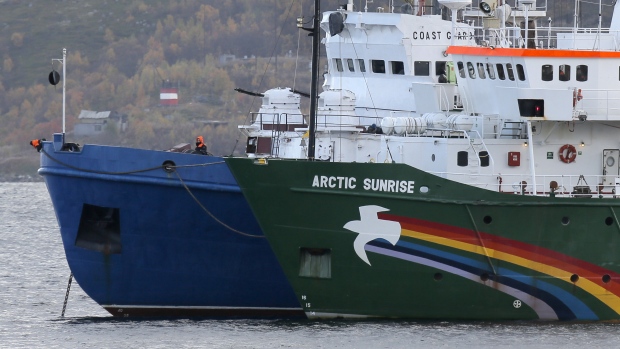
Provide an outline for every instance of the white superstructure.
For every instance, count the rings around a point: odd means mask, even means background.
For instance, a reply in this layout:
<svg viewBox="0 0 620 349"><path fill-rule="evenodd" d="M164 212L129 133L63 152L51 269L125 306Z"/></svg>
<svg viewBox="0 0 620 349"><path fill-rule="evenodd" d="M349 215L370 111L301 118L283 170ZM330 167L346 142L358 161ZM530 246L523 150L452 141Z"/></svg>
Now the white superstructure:
<svg viewBox="0 0 620 349"><path fill-rule="evenodd" d="M442 20L436 16L417 16L408 14L357 12L346 10L325 13L322 21L329 68L319 103L316 143L316 159L324 161L403 163L457 181L496 191L536 195L615 196L620 187L620 43L617 31L609 28L556 28L538 26L539 21L547 22L546 9L536 7L535 1L493 1L468 7L465 0L448 4L467 22ZM270 142L271 147L262 151L247 151L252 156L307 157L307 120L298 127L279 132L245 128L250 142ZM342 21L342 30L335 30L332 21ZM615 17L611 28L619 27Z"/></svg>

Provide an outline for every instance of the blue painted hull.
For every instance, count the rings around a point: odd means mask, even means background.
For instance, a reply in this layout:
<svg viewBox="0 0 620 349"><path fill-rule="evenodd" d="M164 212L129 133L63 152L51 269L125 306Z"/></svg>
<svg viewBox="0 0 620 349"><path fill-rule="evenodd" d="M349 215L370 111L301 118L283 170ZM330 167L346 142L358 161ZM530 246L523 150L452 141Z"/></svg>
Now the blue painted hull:
<svg viewBox="0 0 620 349"><path fill-rule="evenodd" d="M116 316L236 316L241 317L298 316L303 314L294 294L229 169L219 157L107 146L86 145L78 152L59 151L59 142L44 142L39 173L44 177L55 210L68 263L77 282L90 297ZM92 249L78 243L83 230L84 211L88 206L111 208L117 211L119 236L118 251ZM176 164L176 171L167 172L160 166L168 160Z"/></svg>

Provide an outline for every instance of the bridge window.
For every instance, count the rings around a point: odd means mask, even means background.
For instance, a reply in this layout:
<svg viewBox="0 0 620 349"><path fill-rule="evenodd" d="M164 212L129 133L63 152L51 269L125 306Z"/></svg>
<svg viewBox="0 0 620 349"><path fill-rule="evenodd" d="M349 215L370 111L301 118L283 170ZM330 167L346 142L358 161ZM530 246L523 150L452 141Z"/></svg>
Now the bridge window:
<svg viewBox="0 0 620 349"><path fill-rule="evenodd" d="M391 66L391 70L392 74L400 75L404 75L404 63L401 61L392 61L390 62Z"/></svg>
<svg viewBox="0 0 620 349"><path fill-rule="evenodd" d="M471 62L467 62L468 72L469 72L469 76L471 79L475 79L476 77L476 76L473 64Z"/></svg>
<svg viewBox="0 0 620 349"><path fill-rule="evenodd" d="M483 63L477 63L478 74L481 79L486 79L485 71Z"/></svg>
<svg viewBox="0 0 620 349"><path fill-rule="evenodd" d="M381 60L371 60L371 64L372 72L375 73L385 74L385 61Z"/></svg>
<svg viewBox="0 0 620 349"><path fill-rule="evenodd" d="M350 72L355 72L355 70L354 63L352 59L347 59L347 65Z"/></svg>
<svg viewBox="0 0 620 349"><path fill-rule="evenodd" d="M430 62L426 61L414 61L414 75L417 76L430 76Z"/></svg>
<svg viewBox="0 0 620 349"><path fill-rule="evenodd" d="M361 72L366 72L365 65L365 63L363 59L357 59L360 71Z"/></svg>
<svg viewBox="0 0 620 349"><path fill-rule="evenodd" d="M559 80L562 81L569 81L570 79L570 65L560 65L559 68Z"/></svg>
<svg viewBox="0 0 620 349"><path fill-rule="evenodd" d="M589 80L588 79L588 66L584 65L578 65L576 68L576 80L581 82Z"/></svg>
<svg viewBox="0 0 620 349"><path fill-rule="evenodd" d="M542 66L541 77L542 80L545 81L552 81L553 79L553 66L547 64Z"/></svg>
<svg viewBox="0 0 620 349"><path fill-rule="evenodd" d="M343 67L342 60L338 58L336 58L335 61L336 70L339 72L343 72Z"/></svg>
<svg viewBox="0 0 620 349"><path fill-rule="evenodd" d="M446 72L446 61L436 61L435 64L435 75L439 76L440 75L447 75Z"/></svg>
<svg viewBox="0 0 620 349"><path fill-rule="evenodd" d="M520 81L525 81L525 75L523 66L520 64L516 64L517 75Z"/></svg>
<svg viewBox="0 0 620 349"><path fill-rule="evenodd" d="M486 66L487 72L490 79L494 80L496 78L495 73L495 71L493 65L491 63L487 63Z"/></svg>
<svg viewBox="0 0 620 349"><path fill-rule="evenodd" d="M509 79L512 81L516 80L515 79L514 73L513 71L512 64L508 63L507 65L506 63L506 68L508 75Z"/></svg>
<svg viewBox="0 0 620 349"><path fill-rule="evenodd" d="M497 74L500 80L505 80L505 76L504 69L502 64L496 64L497 70Z"/></svg>
<svg viewBox="0 0 620 349"><path fill-rule="evenodd" d="M461 78L465 78L464 67L463 62L457 62L457 66L459 71L459 75Z"/></svg>

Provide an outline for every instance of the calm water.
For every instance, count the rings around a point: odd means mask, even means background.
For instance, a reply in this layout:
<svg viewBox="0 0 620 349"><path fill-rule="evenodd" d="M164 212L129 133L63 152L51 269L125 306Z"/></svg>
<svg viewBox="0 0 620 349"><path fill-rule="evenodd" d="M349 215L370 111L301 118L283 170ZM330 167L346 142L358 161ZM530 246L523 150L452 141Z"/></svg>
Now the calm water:
<svg viewBox="0 0 620 349"><path fill-rule="evenodd" d="M0 348L267 348L481 348L607 348L620 346L620 324L602 323L550 323L522 322L492 323L389 321L368 322L334 321L329 322L269 320L116 320L85 295L74 281L72 286L65 317L60 317L69 275L51 202L43 183L0 183Z"/></svg>

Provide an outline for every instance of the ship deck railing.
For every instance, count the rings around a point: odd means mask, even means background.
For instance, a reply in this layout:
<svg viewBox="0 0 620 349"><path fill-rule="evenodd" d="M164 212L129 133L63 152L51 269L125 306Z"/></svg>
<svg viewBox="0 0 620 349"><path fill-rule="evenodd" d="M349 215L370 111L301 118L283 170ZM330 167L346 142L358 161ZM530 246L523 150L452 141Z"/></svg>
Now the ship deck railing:
<svg viewBox="0 0 620 349"><path fill-rule="evenodd" d="M476 174L476 180L472 181L472 173L440 172L431 172L435 175L469 185L489 190L510 194L536 196L546 196L574 198L620 198L620 174L606 175L535 175L536 185L535 191L532 185L532 176L526 173L518 174Z"/></svg>
<svg viewBox="0 0 620 349"><path fill-rule="evenodd" d="M456 32L473 34L468 37L460 37L458 45L523 48L550 49L584 50L605 51L620 51L620 31L613 30L603 27L593 27L583 28L572 26L555 27L550 25L554 22L548 19L546 13L547 5L546 1L526 11L521 7L517 6L516 1L506 1L512 7L511 16L506 18L506 22L519 22L524 21L524 16L529 15L529 20L540 19L538 23L548 23L548 25L525 29L518 26L501 26L499 13L500 9L494 10L490 13L483 13L478 7L477 2L464 9L465 20L456 24ZM525 42L528 37L530 42Z"/></svg>
<svg viewBox="0 0 620 349"><path fill-rule="evenodd" d="M582 115L589 116L596 116L595 120L620 120L620 90L616 89L581 89L580 94L582 96L580 100L575 103L574 110L579 111Z"/></svg>

